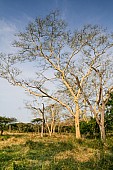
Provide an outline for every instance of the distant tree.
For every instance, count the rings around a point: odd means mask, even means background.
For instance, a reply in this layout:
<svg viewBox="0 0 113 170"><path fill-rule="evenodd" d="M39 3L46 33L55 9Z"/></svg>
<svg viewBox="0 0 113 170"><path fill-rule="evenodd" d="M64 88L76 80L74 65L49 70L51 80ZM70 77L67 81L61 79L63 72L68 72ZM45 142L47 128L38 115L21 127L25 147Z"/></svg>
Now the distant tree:
<svg viewBox="0 0 113 170"><path fill-rule="evenodd" d="M3 132L6 125L12 123L12 122L16 122L18 120L16 118L12 118L2 117L0 115L0 125L1 135L3 135Z"/></svg>
<svg viewBox="0 0 113 170"><path fill-rule="evenodd" d="M30 122L40 124L41 121L42 123L42 119L40 118L36 118L34 119Z"/></svg>
<svg viewBox="0 0 113 170"><path fill-rule="evenodd" d="M41 128L42 120L41 118L34 118L34 120L33 118L31 122L35 125L33 126L36 133L38 130L38 134L41 130L39 129Z"/></svg>
<svg viewBox="0 0 113 170"><path fill-rule="evenodd" d="M42 124L41 131L41 136L42 138L45 130L45 115L44 108L45 110L44 105L44 103L42 103L42 108L41 108L37 106L38 104L36 99L35 101L34 99L33 104L29 103L26 104L26 107L31 110L34 114L39 114L41 118L37 118L33 120L35 123L38 123L38 121L41 121L41 126Z"/></svg>
<svg viewBox="0 0 113 170"><path fill-rule="evenodd" d="M59 123L61 114L60 111L61 113L61 109L60 105L57 104L59 103L53 103L55 104L51 104L47 106L46 105L45 111L46 125L48 129L50 137L55 131L55 128L58 123Z"/></svg>

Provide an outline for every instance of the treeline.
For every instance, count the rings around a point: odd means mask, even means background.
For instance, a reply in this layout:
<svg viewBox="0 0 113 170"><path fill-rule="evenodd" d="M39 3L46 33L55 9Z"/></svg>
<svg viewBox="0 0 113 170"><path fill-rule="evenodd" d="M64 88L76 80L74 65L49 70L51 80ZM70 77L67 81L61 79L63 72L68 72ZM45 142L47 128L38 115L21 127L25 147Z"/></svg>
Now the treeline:
<svg viewBox="0 0 113 170"><path fill-rule="evenodd" d="M53 113L52 115L52 119L50 115L49 119L46 119L42 116L44 119L40 118L36 118L34 119L29 123L19 123L16 118L9 118L0 116L0 125L1 135L3 135L3 131L13 132L24 133L30 132L33 133L40 133L43 138L44 134L49 134L50 136L54 134L55 133L76 133L75 124L73 117L62 119L58 119ZM87 117L85 120L82 116L80 119L80 131L82 136L87 137L93 138L96 137L100 137L100 131L99 126L96 120L96 118L91 117ZM110 97L106 105L105 122L105 130L106 134L108 133L112 134L113 130L113 93L111 93ZM43 114L45 112L42 112ZM49 110L48 111L49 113Z"/></svg>
<svg viewBox="0 0 113 170"><path fill-rule="evenodd" d="M76 133L75 124L73 117L63 119L58 119L58 117L55 117L55 114L49 115L49 117L48 119L44 117L44 111L42 111L43 119L41 118L37 118L33 119L30 123L19 123L16 118L9 118L0 116L0 125L1 135L3 135L3 132L4 130L9 132L28 133L28 132L35 133L33 132L41 134L41 138L42 137L46 134L49 134L49 136L53 135L55 133ZM80 119L80 131L82 136L85 137L93 138L96 137L100 137L100 131L99 126L96 120L96 118L90 117L86 117L85 120L82 116ZM108 134L112 134L113 130L113 93L111 93L110 97L106 105L106 110L104 124L105 122L105 133ZM49 113L49 110L48 111Z"/></svg>
<svg viewBox="0 0 113 170"><path fill-rule="evenodd" d="M5 131L12 133L34 133L41 134L41 130L42 126L41 123L37 124L31 123L24 123L20 122L22 123L13 123L4 125L4 128L1 128ZM90 118L87 122L85 121L81 121L80 123L80 127L81 133L83 137L92 138L96 138L100 137L100 133L98 124L96 122L95 118ZM65 133L75 133L75 129L74 122L75 121L71 122L71 124L70 126L70 121L69 123L67 120L65 121L55 125L55 127L51 135L55 134L56 133L60 133L58 134ZM109 119L107 116L105 122L106 130L106 134L112 134L113 128L113 116L111 115L109 115ZM44 131L44 135L48 135L49 133L48 127L45 123ZM49 125L49 129L50 127L52 125ZM3 133L2 134L3 136Z"/></svg>

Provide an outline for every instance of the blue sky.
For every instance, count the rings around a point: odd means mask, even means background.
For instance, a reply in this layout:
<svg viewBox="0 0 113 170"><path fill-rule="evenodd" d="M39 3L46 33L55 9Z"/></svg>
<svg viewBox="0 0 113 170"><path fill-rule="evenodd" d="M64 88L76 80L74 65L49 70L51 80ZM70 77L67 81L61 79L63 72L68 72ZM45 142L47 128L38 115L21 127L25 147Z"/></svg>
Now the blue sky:
<svg viewBox="0 0 113 170"><path fill-rule="evenodd" d="M113 0L0 0L0 52L8 53L12 53L16 50L10 46L14 39L14 34L21 30L24 30L25 26L32 20L36 17L39 16L44 16L53 10L58 9L61 11L62 16L69 24L70 29L79 28L85 24L98 24L108 28L108 30L112 31L113 29ZM15 117L20 121L28 122L33 118L34 118L30 111L26 110L25 108L24 101L28 99L26 98L28 97L24 92L24 90L18 87L14 87L8 84L6 80L4 80L0 79L0 115L3 116Z"/></svg>
<svg viewBox="0 0 113 170"><path fill-rule="evenodd" d="M0 0L0 18L2 18L8 21L16 22L17 21L15 20L20 21L18 20L26 22L24 24L31 18L35 18L37 16L44 16L52 10L56 9L60 9L62 14L65 18L70 24L72 26L76 24L79 25L85 24L89 22L92 23L98 23L106 26L111 27L112 23L113 13L113 1L111 0Z"/></svg>

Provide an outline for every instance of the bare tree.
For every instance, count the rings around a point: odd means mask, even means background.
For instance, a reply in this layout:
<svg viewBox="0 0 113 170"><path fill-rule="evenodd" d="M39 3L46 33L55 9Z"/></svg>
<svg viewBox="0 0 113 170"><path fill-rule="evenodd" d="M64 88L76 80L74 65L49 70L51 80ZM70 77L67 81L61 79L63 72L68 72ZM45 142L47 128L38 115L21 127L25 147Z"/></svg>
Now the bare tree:
<svg viewBox="0 0 113 170"><path fill-rule="evenodd" d="M108 34L104 29L97 27L93 27L93 31L89 32L87 32L88 30L88 26L87 28L84 32L85 36L89 36L91 41L87 41L86 44L82 50L82 53L84 57L84 65L82 71L84 74L88 73L84 81L85 86L81 86L81 78L80 76L76 76L76 80L78 87L79 87L85 101L89 107L91 112L93 113L95 117L100 129L101 138L104 142L105 138L105 130L104 121L105 111L105 107L110 95L111 91L113 91L113 64L112 56L113 44L112 34ZM90 25L90 30L92 30L91 26ZM85 70L84 66L86 66ZM90 37L93 36L92 38Z"/></svg>
<svg viewBox="0 0 113 170"><path fill-rule="evenodd" d="M18 55L10 56L4 60L1 54L1 62L0 66L1 70L1 77L8 79L8 81L14 85L22 86L26 91L35 96L39 97L48 98L57 102L69 112L75 119L76 134L76 138L81 138L79 125L80 109L80 102L85 99L89 107L96 117L97 114L92 107L92 104L89 100L91 96L88 89L86 95L85 90L85 82L89 88L92 84L92 81L88 81L90 77L93 79L93 72L96 72L95 77L100 77L96 70L98 61L103 61L102 57L108 54L113 45L112 36L111 34L107 34L106 30L103 30L101 27L88 25L83 27L80 31L76 30L74 33L70 33L67 29L66 24L59 16L58 11L54 11L56 12L52 12L44 18L38 18L33 22L29 24L24 33L18 33L18 40L14 42L14 46L19 49ZM37 69L36 78L31 79L27 80L22 78L17 80L18 73L20 78L20 72L17 68L11 67L18 63L26 62L30 62L35 63L35 67L37 64ZM66 102L67 100L66 98L69 98L72 104ZM67 97L62 99L62 94ZM59 89L61 93L57 93ZM100 100L99 98L99 103L101 103ZM98 94L100 93L98 90Z"/></svg>
<svg viewBox="0 0 113 170"><path fill-rule="evenodd" d="M70 49L68 48L70 39L71 38L69 33L66 29L66 25L64 21L59 17L58 11L57 11L50 13L45 19L39 18L37 18L33 23L29 24L27 28L25 33L19 33L18 35L19 41L15 41L14 46L15 46L20 49L19 54L15 56L12 56L12 60L10 61L9 60L9 58L6 60L3 59L1 65L1 76L7 79L11 83L22 87L32 95L45 98L46 97L51 99L57 102L67 109L69 113L70 113L75 117L76 125L76 137L80 139L79 119L79 115L77 111L76 113L76 104L78 103L77 98L75 91L72 86L68 80L69 75L68 73L72 58L78 53L79 53L81 47L73 49L70 53ZM37 64L37 75L36 80L28 80L30 81L16 79L15 76L16 76L20 73L16 68L12 69L12 65L13 63L29 61L31 62L35 60ZM48 87L47 86L47 82L55 84L54 85L54 89L59 86L61 85L65 86L68 90L75 105L74 109L71 108L68 104L53 93L49 87ZM52 72L52 77L48 76L48 72ZM10 66L7 62L11 62ZM48 88L50 90L49 91L45 90ZM1 58L5 58L2 55ZM66 47L68 50L65 51Z"/></svg>
<svg viewBox="0 0 113 170"><path fill-rule="evenodd" d="M36 100L32 103L34 104L28 103L26 103L26 107L31 110L33 111L33 113L37 115L37 114L40 115L41 118L34 119L34 122L38 122L40 120L42 123L41 133L41 137L43 137L44 132L45 128L45 116L44 107L44 103L42 103L42 108L36 106L37 102ZM35 103L36 103L36 104L35 105Z"/></svg>
<svg viewBox="0 0 113 170"><path fill-rule="evenodd" d="M51 104L47 106L46 106L45 110L46 114L45 118L46 116L46 123L49 133L50 136L55 133L55 128L58 123L59 123L62 113L61 115L62 110L60 106L61 105L59 105L56 103L52 104Z"/></svg>

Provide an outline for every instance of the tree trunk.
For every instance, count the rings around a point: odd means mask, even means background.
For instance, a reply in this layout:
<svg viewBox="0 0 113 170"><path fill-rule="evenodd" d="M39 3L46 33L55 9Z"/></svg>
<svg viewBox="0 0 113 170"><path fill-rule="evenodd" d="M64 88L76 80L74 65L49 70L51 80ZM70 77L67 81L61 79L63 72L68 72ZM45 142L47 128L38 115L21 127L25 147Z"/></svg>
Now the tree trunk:
<svg viewBox="0 0 113 170"><path fill-rule="evenodd" d="M100 130L101 138L102 141L105 141L105 130L104 121L105 109L105 105L103 103L101 113L101 121L99 126Z"/></svg>
<svg viewBox="0 0 113 170"><path fill-rule="evenodd" d="M3 129L1 129L1 137L3 134Z"/></svg>
<svg viewBox="0 0 113 170"><path fill-rule="evenodd" d="M43 137L44 129L43 122L42 124L41 133L41 137Z"/></svg>
<svg viewBox="0 0 113 170"><path fill-rule="evenodd" d="M105 130L104 126L101 125L99 126L100 130L101 139L104 143L105 139Z"/></svg>
<svg viewBox="0 0 113 170"><path fill-rule="evenodd" d="M9 125L9 132L13 131L12 130L12 127L10 123Z"/></svg>
<svg viewBox="0 0 113 170"><path fill-rule="evenodd" d="M79 121L79 106L76 102L76 109L75 122L75 126L76 134L76 138L79 139L81 138L80 130Z"/></svg>
<svg viewBox="0 0 113 170"><path fill-rule="evenodd" d="M42 111L41 110L42 116L42 126L41 133L41 137L43 137L44 132L45 124L44 111L44 104L42 102L43 106Z"/></svg>
<svg viewBox="0 0 113 170"><path fill-rule="evenodd" d="M49 136L51 137L52 134L51 129L48 123L46 121L47 129L48 127Z"/></svg>
<svg viewBox="0 0 113 170"><path fill-rule="evenodd" d="M42 126L41 131L41 137L43 137L45 125L45 121L44 116L43 114Z"/></svg>
<svg viewBox="0 0 113 170"><path fill-rule="evenodd" d="M56 126L54 124L53 131L53 135L55 132L55 128Z"/></svg>

